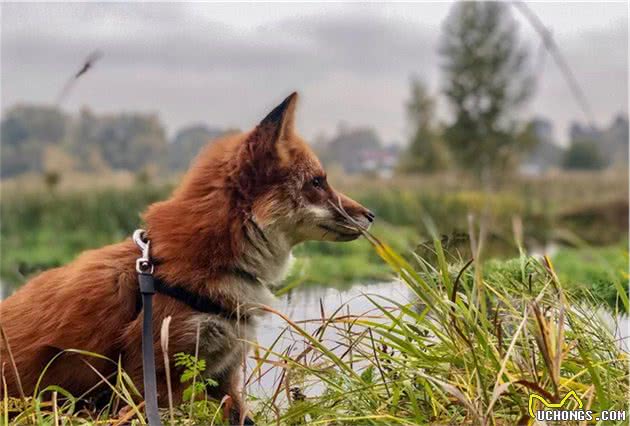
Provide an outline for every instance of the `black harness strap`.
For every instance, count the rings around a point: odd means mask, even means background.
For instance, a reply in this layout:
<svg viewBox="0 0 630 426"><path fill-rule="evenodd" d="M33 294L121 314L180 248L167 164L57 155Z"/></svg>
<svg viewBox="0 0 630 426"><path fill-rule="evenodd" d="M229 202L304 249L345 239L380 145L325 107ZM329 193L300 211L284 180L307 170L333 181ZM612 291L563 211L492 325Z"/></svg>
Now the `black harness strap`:
<svg viewBox="0 0 630 426"><path fill-rule="evenodd" d="M189 291L185 287L173 284L168 284L156 277L154 281L155 292L166 295L179 301L199 312L220 316L229 320L235 320L246 321L250 319L250 315L246 312L238 312L227 307L223 304L210 297L202 295L198 293Z"/></svg>
<svg viewBox="0 0 630 426"><path fill-rule="evenodd" d="M145 410L147 417L149 426L162 426L158 410L157 395L157 388L152 324L153 320L152 303L152 297L155 293L155 289L153 273L154 268L150 258L150 241L145 239L146 233L142 230L136 230L133 235L133 239L142 251L142 256L136 260L136 270L138 274L139 285L142 296L143 310L142 343L143 365L143 374L145 405Z"/></svg>
<svg viewBox="0 0 630 426"><path fill-rule="evenodd" d="M156 374L155 363L153 339L152 314L152 297L155 291L153 274L139 273L139 281L142 298L144 315L143 315L142 338L143 368L144 392L145 401L148 420L150 426L160 426L161 422L158 411Z"/></svg>

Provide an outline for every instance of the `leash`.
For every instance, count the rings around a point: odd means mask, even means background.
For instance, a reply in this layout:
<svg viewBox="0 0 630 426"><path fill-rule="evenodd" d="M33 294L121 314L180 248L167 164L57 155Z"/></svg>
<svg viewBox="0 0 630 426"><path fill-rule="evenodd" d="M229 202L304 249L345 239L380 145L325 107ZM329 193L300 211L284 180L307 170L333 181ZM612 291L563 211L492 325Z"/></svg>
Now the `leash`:
<svg viewBox="0 0 630 426"><path fill-rule="evenodd" d="M153 317L152 308L152 298L155 293L154 270L154 266L150 258L150 241L146 236L146 232L140 228L133 232L133 239L136 244L142 251L142 255L136 261L136 267L143 306L142 346L143 362L143 370L145 409L149 426L162 426L158 410L157 397L157 390L153 336L152 321Z"/></svg>

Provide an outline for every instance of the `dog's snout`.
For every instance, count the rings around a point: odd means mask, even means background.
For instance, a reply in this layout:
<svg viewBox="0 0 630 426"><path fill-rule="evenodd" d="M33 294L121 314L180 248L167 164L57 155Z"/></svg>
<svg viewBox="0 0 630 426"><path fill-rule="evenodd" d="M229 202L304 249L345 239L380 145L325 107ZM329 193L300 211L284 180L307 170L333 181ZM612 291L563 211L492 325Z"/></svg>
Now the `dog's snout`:
<svg viewBox="0 0 630 426"><path fill-rule="evenodd" d="M373 212L357 202L341 193L340 192L337 196L344 212L348 214L352 218L361 222L363 222L362 226L368 226L364 221L364 219L370 223L374 222L375 218L375 214Z"/></svg>

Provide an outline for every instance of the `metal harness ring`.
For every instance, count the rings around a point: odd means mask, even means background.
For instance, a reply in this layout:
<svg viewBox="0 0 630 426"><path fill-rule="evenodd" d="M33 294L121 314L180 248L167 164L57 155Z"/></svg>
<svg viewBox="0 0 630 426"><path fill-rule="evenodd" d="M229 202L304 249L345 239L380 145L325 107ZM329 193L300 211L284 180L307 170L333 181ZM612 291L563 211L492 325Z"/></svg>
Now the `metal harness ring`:
<svg viewBox="0 0 630 426"><path fill-rule="evenodd" d="M154 270L154 266L150 259L150 241L146 237L146 231L142 229L136 229L133 234L133 240L137 246L141 249L142 253L141 257L136 260L136 271L139 273L149 274L153 274Z"/></svg>

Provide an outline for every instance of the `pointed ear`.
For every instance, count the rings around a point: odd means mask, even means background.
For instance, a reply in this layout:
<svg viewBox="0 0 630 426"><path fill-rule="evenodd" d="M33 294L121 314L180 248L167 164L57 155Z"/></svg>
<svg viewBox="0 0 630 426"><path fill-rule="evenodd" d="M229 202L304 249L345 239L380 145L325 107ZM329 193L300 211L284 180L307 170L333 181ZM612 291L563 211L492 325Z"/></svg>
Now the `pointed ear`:
<svg viewBox="0 0 630 426"><path fill-rule="evenodd" d="M260 127L269 128L274 133L273 141L275 142L279 140L286 139L294 132L294 117L298 96L297 92L293 92L279 105L272 110L260 123Z"/></svg>

